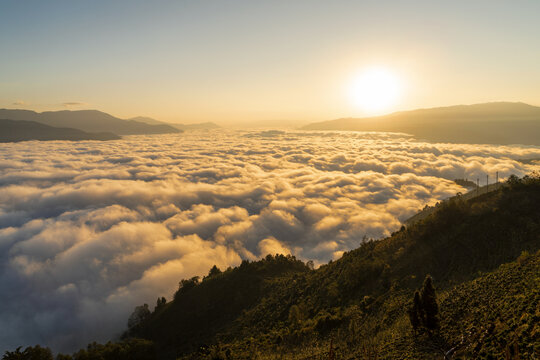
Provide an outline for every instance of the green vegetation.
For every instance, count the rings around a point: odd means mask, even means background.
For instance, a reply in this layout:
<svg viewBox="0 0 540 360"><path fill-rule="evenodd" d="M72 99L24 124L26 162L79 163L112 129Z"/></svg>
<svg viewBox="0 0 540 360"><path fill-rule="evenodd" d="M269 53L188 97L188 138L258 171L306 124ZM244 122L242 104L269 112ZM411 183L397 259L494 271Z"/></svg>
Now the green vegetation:
<svg viewBox="0 0 540 360"><path fill-rule="evenodd" d="M3 357L3 360L53 360L53 355L50 349L46 348L37 345L34 347L30 346L25 349L21 351L21 346L14 351L6 351Z"/></svg>
<svg viewBox="0 0 540 360"><path fill-rule="evenodd" d="M458 196L441 204L433 214L385 239L365 242L358 249L345 253L342 258L322 266L316 270L291 256L276 255L254 262L244 261L239 267L222 271L215 266L203 280L196 278L182 280L173 300L169 302L160 297L153 312L145 305L138 307L130 319L130 325L121 342L92 346L73 355L72 359L112 359L112 353L132 354L132 359L329 359L521 359L540 356L540 178L535 174L520 179L513 177L498 190L467 200Z"/></svg>

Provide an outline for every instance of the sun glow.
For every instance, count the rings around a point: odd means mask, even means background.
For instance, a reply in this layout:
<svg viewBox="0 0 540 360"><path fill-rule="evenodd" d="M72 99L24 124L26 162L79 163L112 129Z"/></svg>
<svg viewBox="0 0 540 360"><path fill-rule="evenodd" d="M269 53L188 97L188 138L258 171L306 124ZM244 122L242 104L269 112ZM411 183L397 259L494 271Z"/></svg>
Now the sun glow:
<svg viewBox="0 0 540 360"><path fill-rule="evenodd" d="M366 113L372 115L390 110L398 101L400 94L401 87L397 76L390 71L384 68L374 67L365 70L355 76L351 82L349 89L349 95L352 103L357 107L361 109Z"/></svg>

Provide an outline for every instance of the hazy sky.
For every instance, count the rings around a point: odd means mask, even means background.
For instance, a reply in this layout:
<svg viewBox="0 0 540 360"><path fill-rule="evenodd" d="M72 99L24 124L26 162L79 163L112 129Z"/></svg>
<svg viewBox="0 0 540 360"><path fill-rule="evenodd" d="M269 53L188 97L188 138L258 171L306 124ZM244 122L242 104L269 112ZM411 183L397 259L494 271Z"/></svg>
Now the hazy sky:
<svg viewBox="0 0 540 360"><path fill-rule="evenodd" d="M388 69L399 79L402 91L395 105L385 111L444 105L502 100L519 101L540 105L540 0L402 1L293 0L106 1L0 0L0 107L46 110L96 108L121 117L144 115L168 121L192 121L241 122L278 119L305 121L364 115L363 110L354 105L347 94L351 79L364 68L376 66Z"/></svg>

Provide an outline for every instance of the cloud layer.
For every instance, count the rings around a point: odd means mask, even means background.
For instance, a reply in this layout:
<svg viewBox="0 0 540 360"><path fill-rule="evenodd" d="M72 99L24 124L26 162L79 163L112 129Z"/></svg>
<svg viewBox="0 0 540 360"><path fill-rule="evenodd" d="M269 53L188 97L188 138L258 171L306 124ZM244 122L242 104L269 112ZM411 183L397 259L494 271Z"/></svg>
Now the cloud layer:
<svg viewBox="0 0 540 360"><path fill-rule="evenodd" d="M74 350L93 340L105 341L121 332L133 307L144 302L153 304L158 295L172 295L180 279L203 274L214 264L222 268L239 264L243 258L253 260L270 253L288 253L320 263L338 257L345 251L358 246L364 236L379 238L399 228L402 222L425 205L465 190L452 182L454 178L485 179L486 173L504 178L511 174L522 175L534 168L517 159L540 158L540 148L479 145L434 144L419 142L403 134L228 131L218 130L159 136L134 136L111 142L29 142L0 145L0 286L3 290L0 327L11 331L0 332L0 347L10 349L17 346L39 343L64 351Z"/></svg>

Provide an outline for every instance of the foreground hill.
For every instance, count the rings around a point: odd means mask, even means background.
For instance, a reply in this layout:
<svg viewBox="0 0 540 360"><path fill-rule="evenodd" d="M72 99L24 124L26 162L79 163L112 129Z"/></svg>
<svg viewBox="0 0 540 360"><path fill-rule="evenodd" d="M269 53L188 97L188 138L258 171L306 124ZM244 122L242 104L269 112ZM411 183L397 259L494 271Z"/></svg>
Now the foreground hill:
<svg viewBox="0 0 540 360"><path fill-rule="evenodd" d="M70 128L61 128L49 126L44 124L32 121L21 121L0 119L0 142L15 142L31 140L70 140L74 141L85 140L113 140L120 139L120 137L112 133L89 133L81 130Z"/></svg>
<svg viewBox="0 0 540 360"><path fill-rule="evenodd" d="M87 110L71 111L67 110L61 111L51 111L39 113L27 110L22 110L0 109L0 118L15 120L35 121L47 125L55 127L65 127L74 128L89 132L111 132L115 134L122 135L154 134L179 133L183 131L169 125L161 124L155 124L153 125L138 121L120 119L106 113L95 110Z"/></svg>
<svg viewBox="0 0 540 360"><path fill-rule="evenodd" d="M398 112L383 116L363 118L346 118L309 124L302 128L306 130L340 130L401 132L411 134L420 139L437 142L473 143L511 144L540 145L540 107L533 106L522 103L496 102L471 105L463 105Z"/></svg>
<svg viewBox="0 0 540 360"><path fill-rule="evenodd" d="M415 344L405 311L415 289L420 287L426 274L431 274L446 300L442 303L443 347L451 345L465 336L464 342L471 343L492 325L507 329L508 338L496 340L501 347L513 341L510 335L523 316L538 316L538 277L524 278L523 284L508 279L519 275L519 265L511 265L513 276L504 272L497 275L497 269L502 264L514 261L525 251L534 254L540 249L540 177L521 180L513 179L503 189L466 201L457 198L446 203L430 216L384 240L367 242L357 249L347 253L340 259L313 271L296 265L294 258L271 257L255 263L244 263L239 267L220 274L216 272L193 286L182 286L171 303L161 306L139 326L130 329L132 334L155 342L163 358L188 354L205 344L230 344L230 348L238 357L247 356L254 349L266 354L282 352L296 354L297 358L311 358L308 354L323 353L329 339L334 339L343 355L357 357L366 343L373 344L384 358L408 358L404 352L416 351L414 358L438 358L433 349ZM537 299L529 308L521 308L511 313L503 312L509 305L505 299L518 293L525 298ZM494 289L486 285L477 290L475 280L481 273L495 271L493 278L498 285ZM490 323L470 321L462 330L453 318L467 316L490 319ZM531 351L529 339L525 337L516 339L522 352ZM287 264L280 267L284 272L261 273L258 269L277 266L281 261ZM490 315L486 302L488 298L500 307L500 312ZM521 275L525 277L539 270L535 254L534 267ZM478 297L464 288L482 292L487 298ZM503 351L490 342L489 352ZM502 289L517 287L510 292ZM449 319L443 314L454 314ZM321 340L325 345L319 348Z"/></svg>
<svg viewBox="0 0 540 360"><path fill-rule="evenodd" d="M122 341L103 345L93 344L71 356L63 356L58 359L330 359L521 359L538 357L540 352L540 236L540 175L534 174L522 179L512 178L497 190L471 199L455 198L445 202L430 215L382 240L364 242L360 247L317 269L290 256L276 255L254 262L245 261L238 267L221 271L215 267L201 281L197 278L182 280L172 302L159 297L154 311L145 305L136 308L128 323L128 328ZM439 304L439 326L435 329L420 328L414 333L408 315L415 290L421 287L426 274L431 274Z"/></svg>

